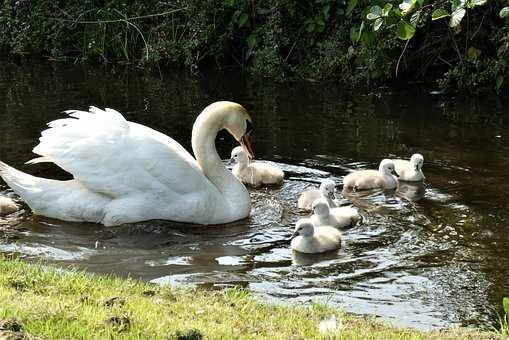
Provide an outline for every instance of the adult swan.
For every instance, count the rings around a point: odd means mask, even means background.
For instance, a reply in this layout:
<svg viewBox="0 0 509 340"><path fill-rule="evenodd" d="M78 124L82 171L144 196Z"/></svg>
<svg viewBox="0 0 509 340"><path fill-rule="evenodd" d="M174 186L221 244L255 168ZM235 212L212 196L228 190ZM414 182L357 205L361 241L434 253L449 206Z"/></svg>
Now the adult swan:
<svg viewBox="0 0 509 340"><path fill-rule="evenodd" d="M252 131L251 118L245 109L237 103L223 101L213 103L203 110L194 123L192 133L192 147L196 160L175 140L148 127L128 121L116 110L90 107L89 111L65 111L71 117L53 121L48 124L49 128L42 132L40 142L33 150L39 157L27 163L52 162L74 175L73 180L61 181L31 176L0 162L0 175L13 190L18 193L36 214L68 221L84 221L101 223L107 226L157 219L203 224L220 224L234 221L247 217L251 208L249 192L223 164L215 148L216 134L224 128L242 145L251 156L250 135Z"/></svg>

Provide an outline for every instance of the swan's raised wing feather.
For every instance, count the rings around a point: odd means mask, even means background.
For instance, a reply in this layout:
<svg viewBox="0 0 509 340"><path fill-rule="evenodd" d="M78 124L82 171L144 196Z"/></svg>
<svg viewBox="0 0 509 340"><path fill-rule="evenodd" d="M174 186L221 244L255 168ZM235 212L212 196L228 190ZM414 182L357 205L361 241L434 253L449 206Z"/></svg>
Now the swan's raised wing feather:
<svg viewBox="0 0 509 340"><path fill-rule="evenodd" d="M56 164L71 174L90 190L115 198L133 193L150 192L156 195L173 196L199 190L205 186L207 181L193 157L178 143L166 135L139 124L129 122L117 111L110 109L101 110L92 106L89 111L66 111L70 118L58 119L48 124L50 128L42 132L40 142L33 151Z"/></svg>

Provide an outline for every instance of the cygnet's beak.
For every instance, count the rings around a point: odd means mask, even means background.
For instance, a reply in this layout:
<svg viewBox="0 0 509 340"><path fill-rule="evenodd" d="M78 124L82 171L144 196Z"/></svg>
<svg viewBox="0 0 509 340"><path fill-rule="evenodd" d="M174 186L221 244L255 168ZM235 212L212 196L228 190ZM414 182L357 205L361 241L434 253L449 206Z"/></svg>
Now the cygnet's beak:
<svg viewBox="0 0 509 340"><path fill-rule="evenodd" d="M292 234L291 239L292 239L300 235L299 234L297 231L296 231Z"/></svg>
<svg viewBox="0 0 509 340"><path fill-rule="evenodd" d="M397 173L395 169L394 168L391 172L391 174L397 177L400 177L398 173Z"/></svg>
<svg viewBox="0 0 509 340"><path fill-rule="evenodd" d="M243 148L248 155L249 159L253 159L254 157L254 155L251 144L251 130L243 135L240 141L240 143Z"/></svg>
<svg viewBox="0 0 509 340"><path fill-rule="evenodd" d="M227 165L234 165L235 163L235 159L234 158L230 158L228 162L227 161Z"/></svg>
<svg viewBox="0 0 509 340"><path fill-rule="evenodd" d="M419 165L417 164L414 165L415 171L419 171L420 169L419 170Z"/></svg>
<svg viewBox="0 0 509 340"><path fill-rule="evenodd" d="M336 198L335 193L334 192L330 192L328 195L331 200L335 200Z"/></svg>

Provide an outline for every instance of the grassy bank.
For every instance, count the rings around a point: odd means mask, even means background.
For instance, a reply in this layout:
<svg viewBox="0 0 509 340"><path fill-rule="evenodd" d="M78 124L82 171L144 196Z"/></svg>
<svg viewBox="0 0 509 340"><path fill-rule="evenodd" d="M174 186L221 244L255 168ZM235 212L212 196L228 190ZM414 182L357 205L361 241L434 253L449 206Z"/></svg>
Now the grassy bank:
<svg viewBox="0 0 509 340"><path fill-rule="evenodd" d="M413 330L397 329L380 323L372 319L349 316L328 307L318 305L294 307L273 306L261 303L244 290L234 289L219 291L210 291L198 289L178 289L158 286L133 280L99 276L73 270L65 271L37 264L28 264L21 261L0 258L0 330L0 336L39 337L51 339L65 337L75 339L96 338L197 339L206 338L219 339L247 338L294 339L306 339L321 338L318 323L335 315L341 326L339 331L333 334L337 338L354 339L491 339L503 336L498 334L464 329L457 329L440 332L421 332Z"/></svg>
<svg viewBox="0 0 509 340"><path fill-rule="evenodd" d="M268 1L208 0L150 1L106 1L0 0L0 49L16 55L41 55L53 60L76 62L125 63L146 67L180 67L196 72L205 67L242 69L252 74L279 80L299 78L316 80L333 79L347 86L373 86L384 84L415 82L432 84L432 88L455 92L501 91L509 72L509 3L505 0L327 0L305 1L288 0Z"/></svg>

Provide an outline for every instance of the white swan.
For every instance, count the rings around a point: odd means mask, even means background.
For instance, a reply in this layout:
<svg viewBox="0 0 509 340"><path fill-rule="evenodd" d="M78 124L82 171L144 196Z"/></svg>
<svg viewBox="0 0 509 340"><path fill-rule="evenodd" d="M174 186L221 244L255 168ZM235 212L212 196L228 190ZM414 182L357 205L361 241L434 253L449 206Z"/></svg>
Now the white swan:
<svg viewBox="0 0 509 340"><path fill-rule="evenodd" d="M279 185L283 183L284 174L282 170L274 165L257 162L251 162L246 152L242 146L238 146L233 149L231 153L231 162L235 163L232 172L240 181L251 186L256 187L264 185Z"/></svg>
<svg viewBox="0 0 509 340"><path fill-rule="evenodd" d="M331 209L328 204L327 200L323 198L319 198L313 202L313 214L310 218L314 225L315 226L331 226L339 228L350 226L354 224L360 220L360 216L357 210L350 206L337 207Z"/></svg>
<svg viewBox="0 0 509 340"><path fill-rule="evenodd" d="M379 170L361 170L353 172L345 176L343 183L344 188L356 190L378 189L395 189L397 186L397 178L399 176L395 169L394 163L389 159L383 159L379 166Z"/></svg>
<svg viewBox="0 0 509 340"><path fill-rule="evenodd" d="M19 208L17 204L11 199L6 197L0 196L0 216L2 216L10 214L18 210L19 210Z"/></svg>
<svg viewBox="0 0 509 340"><path fill-rule="evenodd" d="M299 209L306 211L311 211L313 202L317 199L322 198L322 197L326 199L330 207L336 207L337 205L335 202L335 182L330 179L326 179L321 182L319 189L314 188L308 189L302 193L298 199L297 205Z"/></svg>
<svg viewBox="0 0 509 340"><path fill-rule="evenodd" d="M32 151L42 156L28 163L52 162L74 175L74 180L60 181L31 176L0 162L0 174L8 185L23 198L36 214L68 221L82 221L97 222L108 226L154 219L161 219L202 224L223 224L244 218L249 215L251 207L248 190L224 166L215 148L215 139L218 132L224 128L252 154L250 139L252 128L250 116L242 106L236 103L223 101L211 104L203 110L194 123L192 133L192 146L196 160L178 143L168 136L142 125L128 121L116 110L90 107L89 111L66 111L71 118L57 120L48 124L50 128L42 132L40 143Z"/></svg>
<svg viewBox="0 0 509 340"><path fill-rule="evenodd" d="M310 219L304 218L297 221L291 244L291 248L296 251L303 253L322 253L339 249L341 246L342 235L338 230L330 226L315 227Z"/></svg>
<svg viewBox="0 0 509 340"><path fill-rule="evenodd" d="M395 170L399 175L399 180L406 181L421 181L425 179L425 177L422 171L422 168L424 160L423 156L420 154L413 154L410 159L410 161L407 160L395 159L392 160L395 166Z"/></svg>

